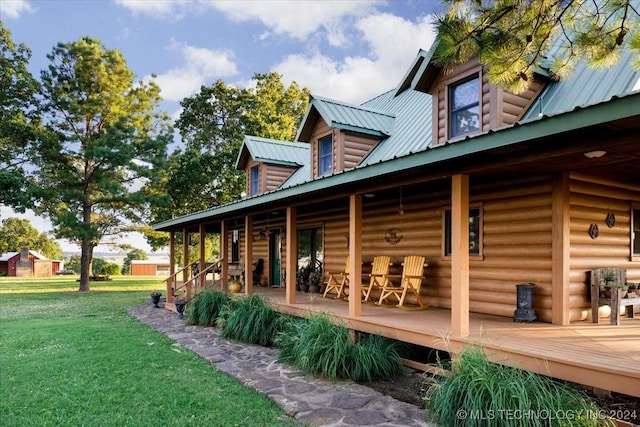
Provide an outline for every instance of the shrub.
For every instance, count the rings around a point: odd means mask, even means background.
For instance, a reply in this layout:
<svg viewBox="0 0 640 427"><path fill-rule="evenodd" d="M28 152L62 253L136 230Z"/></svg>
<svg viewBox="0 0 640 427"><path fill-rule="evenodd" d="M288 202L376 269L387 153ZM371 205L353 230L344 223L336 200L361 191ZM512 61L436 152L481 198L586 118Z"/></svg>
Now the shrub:
<svg viewBox="0 0 640 427"><path fill-rule="evenodd" d="M273 345L276 335L283 330L284 324L283 315L270 307L260 295L254 294L247 297L241 297L226 306L230 309L221 316L222 322L217 323L222 329L223 337L247 343L256 344L262 346L269 346Z"/></svg>
<svg viewBox="0 0 640 427"><path fill-rule="evenodd" d="M344 324L334 324L326 313L325 315L314 315L305 321L292 321L287 324L287 330L278 336L276 344L281 350L279 357L279 361L292 364L306 373L323 376L331 379L342 378L357 381L370 381L377 378L389 379L401 373L403 369L397 349L398 345L380 336L368 335L359 335L356 343L352 342L349 332Z"/></svg>
<svg viewBox="0 0 640 427"><path fill-rule="evenodd" d="M222 310L229 302L231 298L229 294L211 289L207 289L197 294L190 302L188 306L186 316L185 316L187 324L206 326L214 326Z"/></svg>
<svg viewBox="0 0 640 427"><path fill-rule="evenodd" d="M571 386L534 373L489 362L482 348L467 348L450 364L450 374L435 383L429 388L426 398L426 409L434 416L437 423L443 426L543 426L557 425L578 426L591 426L614 425L598 417L599 411L595 403L579 390Z"/></svg>

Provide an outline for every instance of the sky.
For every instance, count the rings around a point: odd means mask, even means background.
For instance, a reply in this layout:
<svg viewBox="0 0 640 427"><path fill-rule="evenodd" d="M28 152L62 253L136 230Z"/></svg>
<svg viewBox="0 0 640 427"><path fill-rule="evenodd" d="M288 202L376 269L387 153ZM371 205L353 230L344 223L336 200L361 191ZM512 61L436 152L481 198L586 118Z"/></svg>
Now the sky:
<svg viewBox="0 0 640 427"><path fill-rule="evenodd" d="M37 79L50 62L46 57L58 42L72 42L86 36L99 39L107 48L120 50L138 80L148 81L153 78L160 87L163 100L160 108L176 120L180 114L180 100L197 94L202 85L210 85L219 80L236 87L250 87L254 73L278 72L286 85L295 80L301 87L309 88L314 95L357 104L396 87L421 48L428 51L434 39L434 14L447 11L439 0L260 0L256 1L242 0L0 0L0 18L16 43L23 43L33 51L29 69ZM28 219L41 232L51 232L50 222L32 214L16 215L8 208L0 206L0 220L12 215ZM143 237L135 233L123 238L137 248L151 251ZM59 240L64 251L78 251L78 246Z"/></svg>

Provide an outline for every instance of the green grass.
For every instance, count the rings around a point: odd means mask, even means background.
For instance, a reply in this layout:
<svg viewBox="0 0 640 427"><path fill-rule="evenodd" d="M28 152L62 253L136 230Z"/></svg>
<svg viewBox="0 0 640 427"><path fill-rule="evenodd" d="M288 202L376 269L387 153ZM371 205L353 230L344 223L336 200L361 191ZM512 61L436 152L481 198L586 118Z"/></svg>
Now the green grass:
<svg viewBox="0 0 640 427"><path fill-rule="evenodd" d="M240 385L236 380L220 372L205 361L127 314L128 307L149 303L149 292L155 289L163 291L163 283L157 278L116 278L112 281L91 283L92 292L79 294L74 277L32 280L0 277L0 423L3 427L16 426L201 426L247 426L302 425L282 415L283 411L265 397Z"/></svg>

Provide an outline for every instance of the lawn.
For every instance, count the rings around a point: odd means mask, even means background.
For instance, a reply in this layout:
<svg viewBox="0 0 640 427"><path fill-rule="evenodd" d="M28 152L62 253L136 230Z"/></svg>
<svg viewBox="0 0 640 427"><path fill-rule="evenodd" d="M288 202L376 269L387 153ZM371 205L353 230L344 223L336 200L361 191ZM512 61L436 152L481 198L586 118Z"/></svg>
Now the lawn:
<svg viewBox="0 0 640 427"><path fill-rule="evenodd" d="M149 303L149 292L155 289L164 290L163 284L159 278L116 277L113 281L91 283L92 292L79 294L75 276L44 279L0 278L0 423L3 427L16 426L204 426L292 426L301 424L284 416L282 410L264 396L241 385L200 358L127 314L128 307Z"/></svg>

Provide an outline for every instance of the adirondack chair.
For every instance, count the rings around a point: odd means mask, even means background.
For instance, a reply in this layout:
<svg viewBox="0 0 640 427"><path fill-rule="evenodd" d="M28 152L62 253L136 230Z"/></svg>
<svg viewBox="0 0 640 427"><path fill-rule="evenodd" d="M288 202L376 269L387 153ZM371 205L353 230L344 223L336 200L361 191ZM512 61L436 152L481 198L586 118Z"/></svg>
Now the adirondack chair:
<svg viewBox="0 0 640 427"><path fill-rule="evenodd" d="M326 288L323 297L327 297L328 294L332 291L336 293L335 299L346 298L345 287L348 287L349 279L349 257L347 256L345 264L345 268L343 272L339 272L335 273L328 272L328 279L326 283L325 282Z"/></svg>
<svg viewBox="0 0 640 427"><path fill-rule="evenodd" d="M387 284L390 265L391 265L389 256L375 256L372 265L372 270L369 276L370 279L368 284L364 282L361 288L364 302L370 301L371 291L374 289L382 289Z"/></svg>
<svg viewBox="0 0 640 427"><path fill-rule="evenodd" d="M385 277L388 279L387 284L382 290L378 305L383 305L390 297L394 297L398 302L397 307L408 309L423 309L428 307L422 302L420 294L421 285L424 278L424 269L428 264L425 263L425 257L421 256L407 256L404 258L402 275L386 275ZM405 305L405 300L408 293L413 294L418 305L413 307ZM390 279L394 277L400 277L400 286L394 286Z"/></svg>

